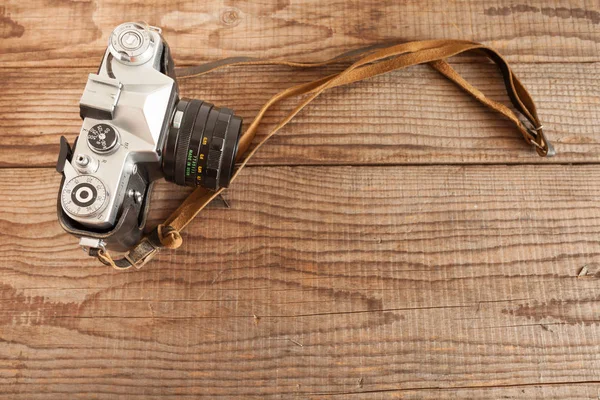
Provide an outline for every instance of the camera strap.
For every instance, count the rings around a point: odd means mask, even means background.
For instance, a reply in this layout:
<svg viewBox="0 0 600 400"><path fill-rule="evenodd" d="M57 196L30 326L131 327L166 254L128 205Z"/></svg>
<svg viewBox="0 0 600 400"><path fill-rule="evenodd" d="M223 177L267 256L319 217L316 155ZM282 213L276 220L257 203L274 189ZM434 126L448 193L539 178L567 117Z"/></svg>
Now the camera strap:
<svg viewBox="0 0 600 400"><path fill-rule="evenodd" d="M235 180L243 168L264 143L286 125L303 109L326 90L360 81L389 72L421 64L427 64L485 106L509 119L527 142L534 147L541 157L554 156L554 149L545 136L533 100L528 92L512 71L506 60L494 49L475 42L456 40L428 40L398 44L387 47L371 47L348 53L324 62L314 63L305 63L275 60L259 60L247 58L232 58L200 66L184 69L178 80L199 76L224 67L247 65L280 65L303 68L321 67L332 64L354 61L343 71L306 83L295 85L277 94L264 104L248 128L241 136L238 148L237 160L239 164L231 180ZM212 192L200 187L193 191L173 213L121 259L115 260L104 250L98 251L98 260L117 269L126 269L132 266L140 268L162 248L177 249L182 243L181 230L185 228L201 210L225 189ZM490 99L467 81L447 63L445 59L468 52L472 52L486 57L498 66L503 77L506 90L511 103L524 120L506 105ZM293 97L301 97L295 107L269 132L264 136L249 150L264 116L271 107L281 101Z"/></svg>

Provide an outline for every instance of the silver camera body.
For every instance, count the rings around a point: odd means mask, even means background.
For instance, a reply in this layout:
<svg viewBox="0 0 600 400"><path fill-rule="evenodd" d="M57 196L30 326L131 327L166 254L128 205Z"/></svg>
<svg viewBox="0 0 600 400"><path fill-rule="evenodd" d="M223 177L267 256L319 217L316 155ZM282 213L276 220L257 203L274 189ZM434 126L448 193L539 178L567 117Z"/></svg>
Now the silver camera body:
<svg viewBox="0 0 600 400"><path fill-rule="evenodd" d="M222 172L222 164L226 159L232 170L241 128L241 118L234 116L231 110L218 108L198 100L180 99L170 49L158 28L135 22L121 24L112 33L98 72L89 76L80 103L80 115L83 121L79 136L72 149L63 136L57 169L63 176L58 198L58 214L61 225L68 232L80 238L80 243L84 249L127 251L138 242L142 235L149 206L150 192L154 181L166 175L167 179L182 185L197 186L204 182L212 182L211 190L227 184L230 171ZM195 138L198 147L188 149L190 141ZM164 151L169 151L169 159L164 159ZM172 136L167 147L166 143L168 135ZM165 160L169 172L165 173ZM235 139L234 148L229 144ZM201 109L205 120L200 118ZM226 150L235 154L225 154Z"/></svg>

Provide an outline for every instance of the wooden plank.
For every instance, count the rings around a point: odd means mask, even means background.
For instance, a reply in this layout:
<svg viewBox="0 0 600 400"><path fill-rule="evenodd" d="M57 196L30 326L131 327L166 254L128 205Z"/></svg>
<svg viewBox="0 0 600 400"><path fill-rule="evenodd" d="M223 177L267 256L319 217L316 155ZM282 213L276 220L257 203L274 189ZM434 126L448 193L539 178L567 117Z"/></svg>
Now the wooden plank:
<svg viewBox="0 0 600 400"><path fill-rule="evenodd" d="M596 1L574 0L559 0L551 3L541 0L524 2L517 0L430 1L426 4L416 0L402 2L367 0L340 3L309 0L282 1L270 0L258 3L246 1L202 1L184 0L173 3L154 0L140 2L100 1L96 0L76 2L39 0L24 1L6 0L0 10L0 66L96 66L112 29L123 21L140 19L161 27L174 49L177 61L182 65L231 56L284 57L307 60L326 59L353 48L386 41L455 38L479 41L495 46L513 61L531 62L550 61L598 61L600 52L600 3Z"/></svg>
<svg viewBox="0 0 600 400"><path fill-rule="evenodd" d="M571 399L596 399L600 388L598 383L565 383L557 385L545 385L483 388L453 389L411 390L385 391L366 394L376 398L426 399L436 400L457 399L481 400L498 399L554 399L558 400ZM347 398L348 394L344 393L339 395L334 395L333 398ZM353 391L351 399L357 397Z"/></svg>
<svg viewBox="0 0 600 400"><path fill-rule="evenodd" d="M400 164L461 163L537 163L596 162L600 155L600 63L586 64L518 64L515 69L535 98L549 137L556 145L558 156L552 159L541 159L522 139L513 126L469 97L428 67L422 66L376 78L347 87L334 89L317 100L257 154L252 164ZM43 68L22 68L18 69L0 69L0 125L0 166L51 166L55 163L60 135L66 135L72 143L80 128L78 104L89 70L76 68L47 69ZM181 81L181 95L203 99L231 107L244 117L247 124L271 95L298 82L304 82L340 70L340 66L325 69L292 71L284 68L246 68L230 69L205 76ZM501 79L492 65L456 65L459 71L492 98L508 103ZM268 115L261 133L265 133L292 108L293 103L287 101Z"/></svg>
<svg viewBox="0 0 600 400"><path fill-rule="evenodd" d="M138 271L117 272L84 258L74 239L61 232L54 215L58 175L47 169L5 169L0 176L0 230L4 233L0 248L0 393L10 398L92 397L164 398L178 395L220 397L256 396L322 398L324 394L375 394L413 398L494 397L583 397L596 393L600 379L599 316L600 235L600 166L523 166L321 167L255 167L247 169L226 194L231 209L215 203L184 231L184 244L178 251L161 253L156 261ZM162 182L154 194L152 225L166 216L187 192ZM589 271L586 277L576 276L584 265Z"/></svg>

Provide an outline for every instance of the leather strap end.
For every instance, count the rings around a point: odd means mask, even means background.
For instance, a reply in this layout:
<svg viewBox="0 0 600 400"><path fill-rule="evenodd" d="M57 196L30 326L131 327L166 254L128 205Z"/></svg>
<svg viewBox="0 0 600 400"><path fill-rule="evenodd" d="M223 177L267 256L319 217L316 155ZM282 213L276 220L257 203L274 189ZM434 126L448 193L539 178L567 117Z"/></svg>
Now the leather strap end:
<svg viewBox="0 0 600 400"><path fill-rule="evenodd" d="M555 149L551 142L548 140L543 131L543 127L541 126L536 128L525 127L530 136L528 142L535 146L537 152L539 156L544 157L552 157L556 155Z"/></svg>
<svg viewBox="0 0 600 400"><path fill-rule="evenodd" d="M557 154L554 147L544 136L540 137L539 141L531 142L536 146L536 150L539 156L544 157L553 157Z"/></svg>
<svg viewBox="0 0 600 400"><path fill-rule="evenodd" d="M557 154L556 153L555 149L551 142L547 141L546 140L547 145L547 149L546 154L547 157L553 157Z"/></svg>

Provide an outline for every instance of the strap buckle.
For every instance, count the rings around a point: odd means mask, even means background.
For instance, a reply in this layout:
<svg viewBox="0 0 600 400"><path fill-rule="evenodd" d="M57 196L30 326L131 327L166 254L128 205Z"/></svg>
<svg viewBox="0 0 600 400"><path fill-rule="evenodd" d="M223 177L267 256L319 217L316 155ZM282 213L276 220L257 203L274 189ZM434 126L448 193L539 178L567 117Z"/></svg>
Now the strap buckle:
<svg viewBox="0 0 600 400"><path fill-rule="evenodd" d="M155 246L152 242L148 237L144 237L124 258L132 265L138 269L142 267L156 255L159 251L159 247Z"/></svg>
<svg viewBox="0 0 600 400"><path fill-rule="evenodd" d="M129 269L133 266L137 269L139 269L149 262L158 252L161 247L154 244L150 237L144 237L131 251L122 258L115 261L106 250L100 249L97 254L99 261L106 265L112 266L114 269L121 270Z"/></svg>
<svg viewBox="0 0 600 400"><path fill-rule="evenodd" d="M555 156L556 152L552 144L546 137L543 131L543 125L536 126L528 122L521 121L522 124L531 137L532 138L528 138L528 142L536 147L536 150L540 156L549 157Z"/></svg>

